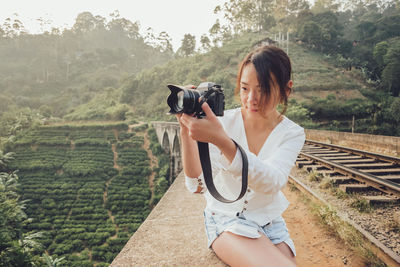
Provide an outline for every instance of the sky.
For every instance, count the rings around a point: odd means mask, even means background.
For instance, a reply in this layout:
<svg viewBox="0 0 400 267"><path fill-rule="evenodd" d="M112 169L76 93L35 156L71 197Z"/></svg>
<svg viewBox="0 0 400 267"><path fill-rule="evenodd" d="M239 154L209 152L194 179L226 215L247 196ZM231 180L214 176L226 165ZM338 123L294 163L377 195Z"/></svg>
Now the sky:
<svg viewBox="0 0 400 267"><path fill-rule="evenodd" d="M197 45L199 45L200 36L208 31L219 17L212 12L217 5L223 4L226 0L106 0L10 0L1 0L0 17L0 24L4 23L5 19L9 17L13 18L15 12L29 33L40 33L41 26L37 20L39 18L51 21L51 26L58 28L70 28L73 24L78 14L85 11L91 12L94 16L98 15L109 18L109 14L115 10L119 11L121 17L128 19L133 22L139 21L141 26L141 33L144 33L147 28L152 27L156 35L162 31L166 31L172 39L172 44L175 51L179 48L184 34L189 33L196 36Z"/></svg>

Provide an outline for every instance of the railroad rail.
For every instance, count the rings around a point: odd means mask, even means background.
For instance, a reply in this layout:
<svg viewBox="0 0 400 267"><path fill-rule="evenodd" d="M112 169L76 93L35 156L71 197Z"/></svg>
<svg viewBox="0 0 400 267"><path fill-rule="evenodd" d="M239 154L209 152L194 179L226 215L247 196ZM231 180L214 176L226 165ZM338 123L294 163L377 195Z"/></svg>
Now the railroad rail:
<svg viewBox="0 0 400 267"><path fill-rule="evenodd" d="M379 194L374 193L361 196L371 203L392 203L400 201L400 158L377 154L361 150L335 145L318 142L310 140L306 140L305 144L295 164L300 168L304 168L308 170L315 170L331 177L334 182L340 184L340 188L346 192L370 192L375 191L382 192Z"/></svg>

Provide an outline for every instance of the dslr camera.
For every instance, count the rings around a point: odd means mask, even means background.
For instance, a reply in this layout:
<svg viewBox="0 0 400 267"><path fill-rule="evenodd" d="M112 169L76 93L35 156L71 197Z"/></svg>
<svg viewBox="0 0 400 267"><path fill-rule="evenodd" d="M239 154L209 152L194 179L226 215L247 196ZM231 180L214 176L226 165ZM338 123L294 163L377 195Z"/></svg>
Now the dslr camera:
<svg viewBox="0 0 400 267"><path fill-rule="evenodd" d="M212 82L203 82L195 89L189 89L182 86L176 85L167 85L171 92L167 99L167 102L170 108L169 114L176 114L180 113L193 114L199 118L206 116L201 106L206 101L216 116L223 116L224 112L225 104L225 100L223 90L221 86L216 84Z"/></svg>

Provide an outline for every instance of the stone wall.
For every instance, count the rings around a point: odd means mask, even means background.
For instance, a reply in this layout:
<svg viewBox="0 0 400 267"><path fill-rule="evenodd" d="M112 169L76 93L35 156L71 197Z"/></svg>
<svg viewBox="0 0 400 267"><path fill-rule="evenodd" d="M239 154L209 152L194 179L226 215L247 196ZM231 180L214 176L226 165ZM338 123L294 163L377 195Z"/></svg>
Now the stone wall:
<svg viewBox="0 0 400 267"><path fill-rule="evenodd" d="M306 138L312 140L327 143L344 146L355 148L372 152L379 153L399 157L400 155L400 137L396 137L379 135L361 134L357 133L341 132L330 131L314 130L306 130Z"/></svg>

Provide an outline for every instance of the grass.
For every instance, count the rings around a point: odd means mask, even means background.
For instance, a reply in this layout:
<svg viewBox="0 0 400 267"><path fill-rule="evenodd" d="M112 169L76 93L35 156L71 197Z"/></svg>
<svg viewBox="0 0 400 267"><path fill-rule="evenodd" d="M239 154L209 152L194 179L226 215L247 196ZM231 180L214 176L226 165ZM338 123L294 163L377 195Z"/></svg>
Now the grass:
<svg viewBox="0 0 400 267"><path fill-rule="evenodd" d="M335 91L344 89L345 90L358 90L361 88L366 88L367 86L355 71L343 71L343 69L337 68L327 62L327 61L323 54L313 51L307 49L294 43L290 43L290 56L293 66L293 76L294 86L296 98L307 100L311 100L310 96L301 93L312 90L312 96L322 97L321 92L326 90Z"/></svg>
<svg viewBox="0 0 400 267"><path fill-rule="evenodd" d="M354 228L349 224L341 219L338 214L336 210L332 206L328 205L318 204L314 202L306 196L302 195L301 199L305 204L309 206L313 214L315 214L320 220L322 224L326 226L329 231L333 233L345 243L349 248L362 257L365 261L365 266L386 266L386 264L384 263L377 257L369 243L365 242L365 238Z"/></svg>
<svg viewBox="0 0 400 267"><path fill-rule="evenodd" d="M335 188L333 180L328 177L324 177L320 182L319 187L322 189L333 189Z"/></svg>
<svg viewBox="0 0 400 267"><path fill-rule="evenodd" d="M349 205L353 208L354 208L360 212L365 213L370 213L372 210L372 208L370 204L367 200L363 198L358 196L354 196L356 199Z"/></svg>
<svg viewBox="0 0 400 267"><path fill-rule="evenodd" d="M307 180L311 182L319 182L323 180L324 179L324 175L321 173L314 170L313 170L311 171L310 171L307 177Z"/></svg>

